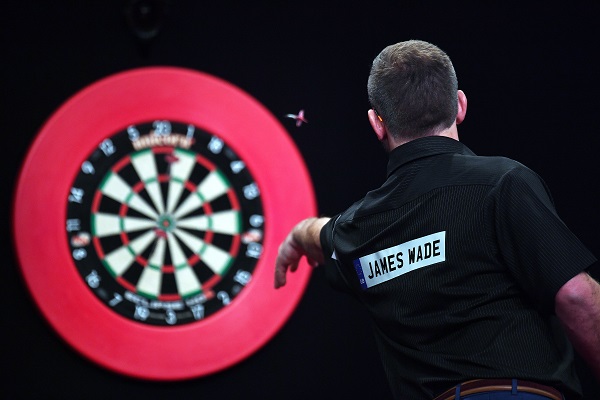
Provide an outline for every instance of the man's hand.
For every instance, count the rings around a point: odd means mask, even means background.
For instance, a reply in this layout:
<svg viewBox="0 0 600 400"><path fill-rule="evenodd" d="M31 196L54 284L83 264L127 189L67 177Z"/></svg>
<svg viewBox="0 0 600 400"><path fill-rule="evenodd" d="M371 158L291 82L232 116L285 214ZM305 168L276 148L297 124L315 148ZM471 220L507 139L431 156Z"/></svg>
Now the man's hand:
<svg viewBox="0 0 600 400"><path fill-rule="evenodd" d="M288 270L292 272L296 271L300 260L304 255L311 266L315 267L324 262L324 258L320 242L320 233L322 228L329 220L329 218L309 218L302 221L295 226L280 246L279 249L275 267L275 279L274 284L275 288L283 287L286 283L286 277Z"/></svg>

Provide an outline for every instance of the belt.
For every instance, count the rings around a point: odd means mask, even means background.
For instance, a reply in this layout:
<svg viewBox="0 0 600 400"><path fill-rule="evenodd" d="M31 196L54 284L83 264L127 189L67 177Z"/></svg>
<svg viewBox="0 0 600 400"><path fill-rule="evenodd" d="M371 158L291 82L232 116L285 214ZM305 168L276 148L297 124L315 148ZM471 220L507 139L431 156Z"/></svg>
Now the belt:
<svg viewBox="0 0 600 400"><path fill-rule="evenodd" d="M512 391L513 388L511 379L477 379L464 382L460 384L460 395L465 396L473 394L494 391ZM517 380L517 386L516 388L518 392L525 392L545 396L553 400L564 400L561 392L555 388L534 382L521 380ZM460 400L455 397L456 391L456 387L452 387L433 399L435 400Z"/></svg>

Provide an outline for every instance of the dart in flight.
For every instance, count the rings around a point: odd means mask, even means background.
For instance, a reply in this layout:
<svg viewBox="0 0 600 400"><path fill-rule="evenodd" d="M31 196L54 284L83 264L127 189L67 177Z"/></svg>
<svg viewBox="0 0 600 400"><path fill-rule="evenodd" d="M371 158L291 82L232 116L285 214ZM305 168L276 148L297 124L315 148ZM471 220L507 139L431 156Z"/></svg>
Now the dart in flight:
<svg viewBox="0 0 600 400"><path fill-rule="evenodd" d="M286 116L287 118L291 118L296 120L296 126L299 127L303 124L301 123L306 123L308 122L305 117L304 114L304 110L300 110L298 114L287 114Z"/></svg>

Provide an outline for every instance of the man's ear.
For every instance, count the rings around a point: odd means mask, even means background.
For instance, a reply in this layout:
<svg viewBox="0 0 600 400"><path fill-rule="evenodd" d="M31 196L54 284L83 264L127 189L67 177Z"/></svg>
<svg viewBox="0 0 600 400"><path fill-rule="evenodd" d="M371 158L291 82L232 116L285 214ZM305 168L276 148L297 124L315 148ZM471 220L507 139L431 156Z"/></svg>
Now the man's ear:
<svg viewBox="0 0 600 400"><path fill-rule="evenodd" d="M462 90L458 90L457 96L458 106L458 110L456 118L456 123L457 125L461 123L462 123L465 118L467 109L467 100L466 96Z"/></svg>
<svg viewBox="0 0 600 400"><path fill-rule="evenodd" d="M374 109L368 109L368 118L371 125L379 141L385 141L387 138L387 131L383 122L379 116Z"/></svg>

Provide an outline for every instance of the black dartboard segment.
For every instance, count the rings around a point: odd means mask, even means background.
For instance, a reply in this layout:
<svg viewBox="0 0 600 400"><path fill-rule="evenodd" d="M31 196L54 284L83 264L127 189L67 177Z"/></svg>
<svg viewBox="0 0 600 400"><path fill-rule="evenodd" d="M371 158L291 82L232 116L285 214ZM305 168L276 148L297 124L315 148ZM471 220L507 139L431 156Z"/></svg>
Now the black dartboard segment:
<svg viewBox="0 0 600 400"><path fill-rule="evenodd" d="M317 214L311 181L301 156L284 128L263 105L242 90L214 76L181 68L151 67L127 71L107 77L81 90L55 111L37 135L23 163L14 196L13 227L17 255L25 281L35 303L54 330L78 352L103 367L125 375L154 380L177 380L198 377L225 369L251 355L272 338L292 314L310 278L310 268L303 264L283 290L273 290L273 273L278 246L298 220Z"/></svg>

